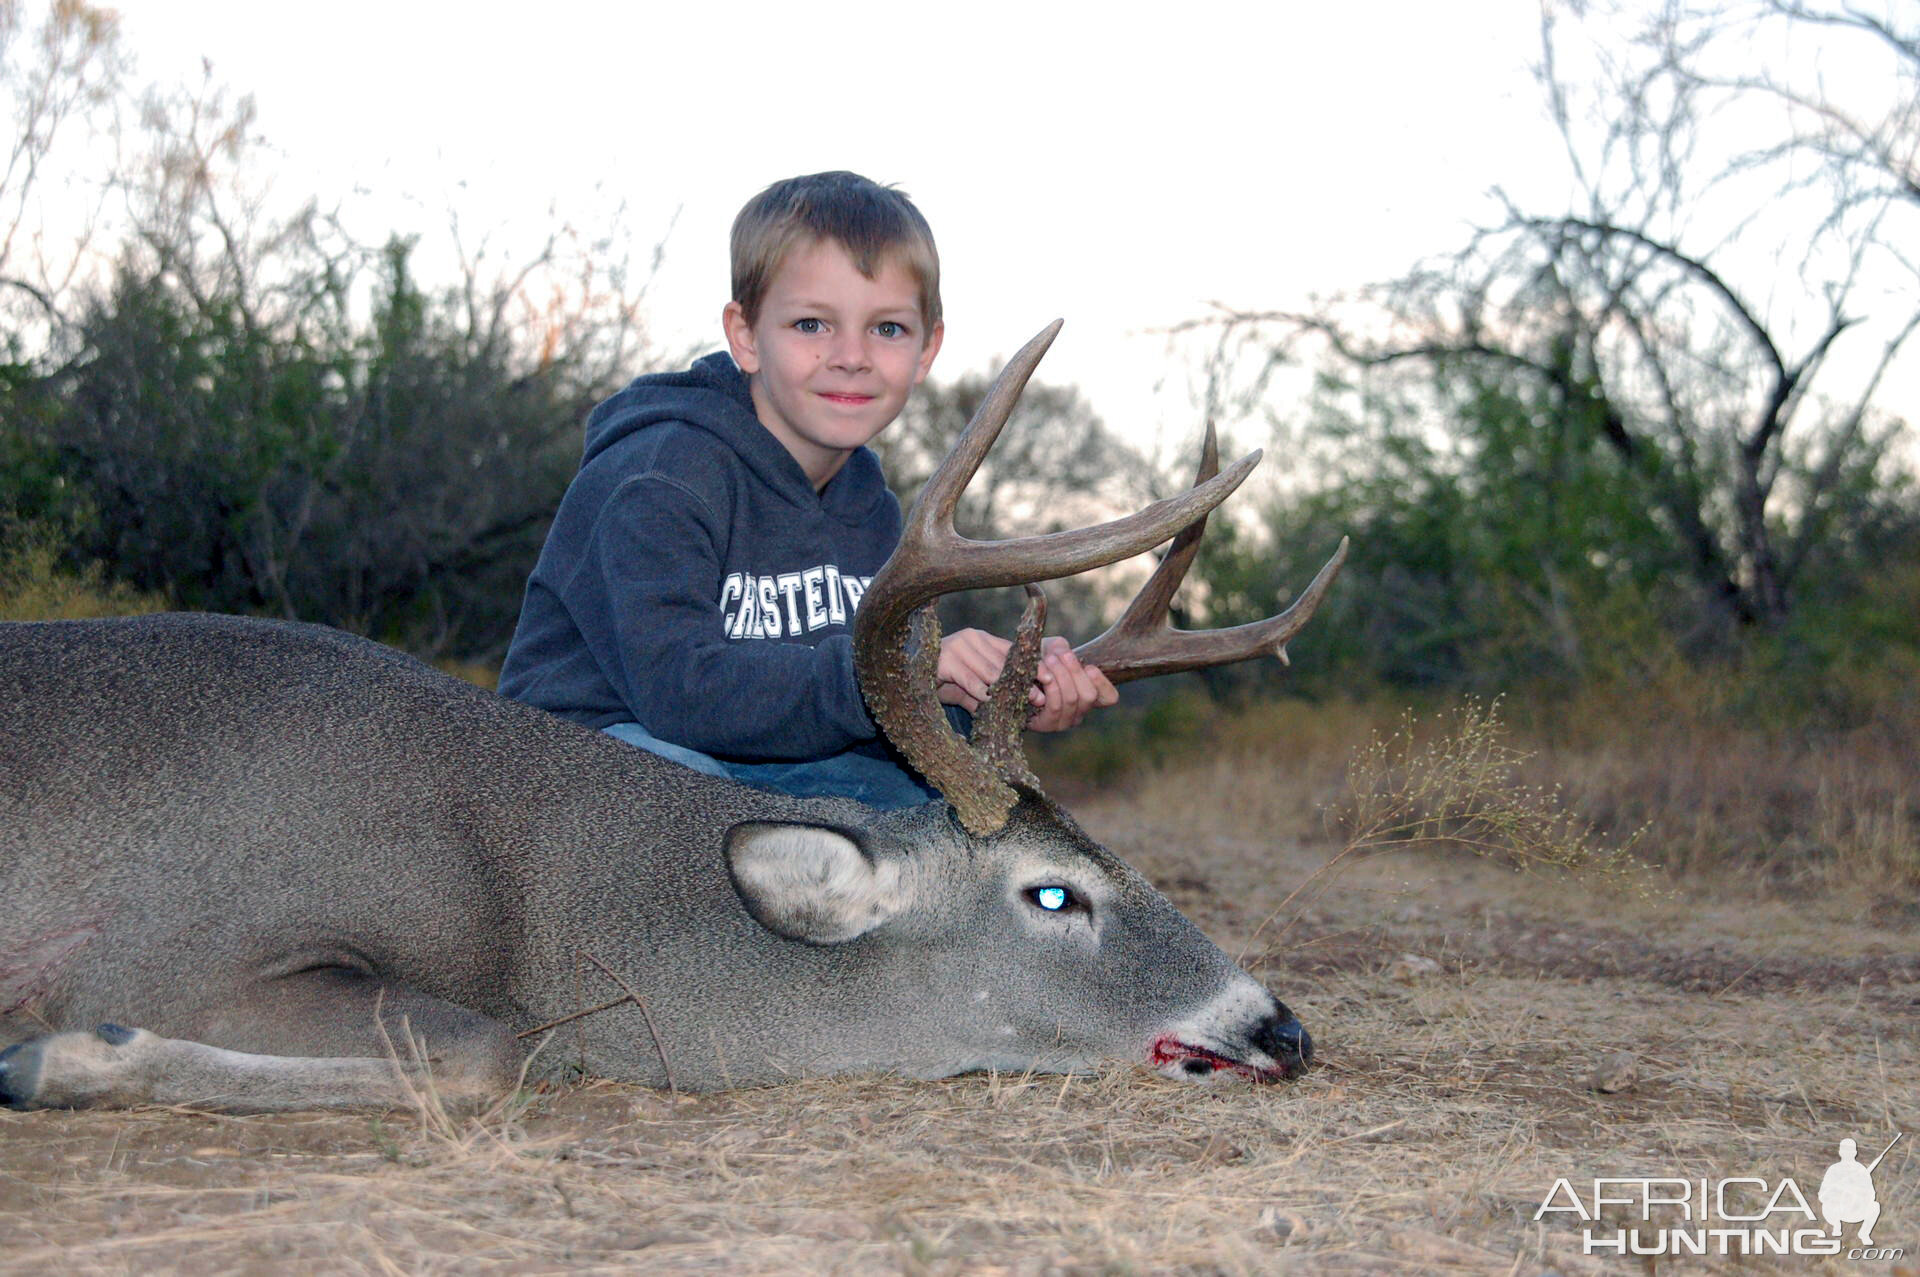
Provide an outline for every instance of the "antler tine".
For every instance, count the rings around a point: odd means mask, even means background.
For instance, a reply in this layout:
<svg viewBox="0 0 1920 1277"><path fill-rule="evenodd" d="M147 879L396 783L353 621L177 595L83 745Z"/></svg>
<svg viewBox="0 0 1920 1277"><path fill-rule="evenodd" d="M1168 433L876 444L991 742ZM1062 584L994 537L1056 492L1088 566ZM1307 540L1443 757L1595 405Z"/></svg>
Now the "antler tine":
<svg viewBox="0 0 1920 1277"><path fill-rule="evenodd" d="M1147 582L1108 631L1075 650L1081 662L1098 666L1112 683L1235 661L1270 652L1286 662L1285 644L1308 622L1343 564L1349 547L1346 538L1300 598L1282 614L1264 621L1222 630L1189 632L1175 629L1167 618L1171 600L1196 555L1206 521L1201 518L1179 534ZM1217 437L1212 421L1208 422L1195 484L1209 480L1218 469Z"/></svg>
<svg viewBox="0 0 1920 1277"><path fill-rule="evenodd" d="M918 495L908 516L908 525L923 534L951 529L957 502L1006 424L1028 381L1065 323L1058 318L1027 342L1014 356L995 379L964 431Z"/></svg>
<svg viewBox="0 0 1920 1277"><path fill-rule="evenodd" d="M1000 775L1039 790L1039 780L1033 775L1020 743L1029 712L1028 689L1033 685L1040 660L1041 640L1047 613L1047 601L1043 592L1031 583L1025 587L1027 600L1008 658L973 723L970 743L975 752L991 764Z"/></svg>
<svg viewBox="0 0 1920 1277"><path fill-rule="evenodd" d="M1164 627L1172 599L1196 556L1208 520L1204 516L1189 525L1176 537L1153 573L1108 632L1084 645L1082 651L1111 638L1152 633ZM1195 486L1204 483L1218 473L1218 445L1214 423L1209 419L1204 435L1201 461L1196 473Z"/></svg>
<svg viewBox="0 0 1920 1277"><path fill-rule="evenodd" d="M1348 555L1349 539L1343 536L1337 549L1299 598L1285 612L1265 620L1225 629L1201 631L1178 631L1162 618L1158 626L1137 625L1123 632L1120 624L1074 651L1083 663L1097 666L1112 683L1236 662L1268 653L1287 663L1286 643L1306 625L1327 593Z"/></svg>
<svg viewBox="0 0 1920 1277"><path fill-rule="evenodd" d="M1264 455L1257 449L1208 481L1175 497L1165 499L1132 514L1092 527L995 542L979 542L954 535L948 545L954 561L945 590L1021 584L1029 581L1056 579L1117 562L1163 543L1209 514L1239 487Z"/></svg>

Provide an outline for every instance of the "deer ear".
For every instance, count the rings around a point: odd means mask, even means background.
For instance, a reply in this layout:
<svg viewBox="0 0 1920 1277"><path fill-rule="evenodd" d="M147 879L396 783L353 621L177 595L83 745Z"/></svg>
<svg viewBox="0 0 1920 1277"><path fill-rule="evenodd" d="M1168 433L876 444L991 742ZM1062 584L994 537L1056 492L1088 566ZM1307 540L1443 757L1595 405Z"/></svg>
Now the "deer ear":
<svg viewBox="0 0 1920 1277"><path fill-rule="evenodd" d="M850 832L826 826L750 821L731 826L723 841L732 880L749 913L761 924L782 937L822 945L842 943L866 933L896 915L907 903L898 863L876 862Z"/></svg>

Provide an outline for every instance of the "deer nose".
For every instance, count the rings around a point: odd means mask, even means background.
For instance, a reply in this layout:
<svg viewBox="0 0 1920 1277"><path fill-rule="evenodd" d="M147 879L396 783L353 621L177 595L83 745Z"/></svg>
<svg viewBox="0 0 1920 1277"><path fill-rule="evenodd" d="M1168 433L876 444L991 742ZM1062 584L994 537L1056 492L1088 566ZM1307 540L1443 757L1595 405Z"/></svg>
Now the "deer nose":
<svg viewBox="0 0 1920 1277"><path fill-rule="evenodd" d="M1314 1057L1311 1036L1284 1005L1279 1005L1275 1013L1259 1024L1252 1037L1253 1045L1277 1061L1284 1076L1291 1078L1301 1073Z"/></svg>

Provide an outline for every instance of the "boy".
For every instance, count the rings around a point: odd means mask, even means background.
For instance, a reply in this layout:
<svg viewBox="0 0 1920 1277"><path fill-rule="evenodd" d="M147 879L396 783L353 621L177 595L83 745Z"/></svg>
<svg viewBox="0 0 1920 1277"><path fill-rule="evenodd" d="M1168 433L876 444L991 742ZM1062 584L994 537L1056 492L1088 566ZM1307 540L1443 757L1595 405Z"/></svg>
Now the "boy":
<svg viewBox="0 0 1920 1277"><path fill-rule="evenodd" d="M898 541L902 515L867 444L900 413L912 388L924 380L943 339L936 252L928 224L904 194L839 171L776 182L742 209L732 230L732 297L722 315L730 352L708 355L685 372L643 376L592 412L584 454L528 585L518 626L501 674L501 692L703 771L795 794L835 794L882 807L913 806L935 797L880 739L854 680L850 623L862 592ZM1102 674L1079 663L1063 640L1049 639L1033 694L1035 730L1062 730L1118 696ZM942 702L972 711L1006 660L1008 641L975 629L944 637L937 667Z"/></svg>

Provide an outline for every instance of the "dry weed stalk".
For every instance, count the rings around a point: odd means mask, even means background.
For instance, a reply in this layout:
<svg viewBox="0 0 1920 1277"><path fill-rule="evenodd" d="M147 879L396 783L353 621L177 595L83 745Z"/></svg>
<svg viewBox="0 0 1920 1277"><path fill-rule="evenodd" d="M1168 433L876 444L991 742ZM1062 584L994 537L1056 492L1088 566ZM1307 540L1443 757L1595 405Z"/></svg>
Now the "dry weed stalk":
<svg viewBox="0 0 1920 1277"><path fill-rule="evenodd" d="M667 1089L671 1093L678 1092L668 1055L652 1018L648 1003L628 983L595 955L583 949L575 949L576 999L580 997L578 979L580 958L590 962L624 991L620 997L608 1000L591 1007L586 1007L516 1034L517 1040L525 1040L631 1002L640 1012L662 1065ZM580 1071L585 1073L584 1056Z"/></svg>
<svg viewBox="0 0 1920 1277"><path fill-rule="evenodd" d="M1349 797L1330 814L1344 845L1336 860L1391 849L1428 845L1459 846L1481 856L1500 857L1515 868L1550 867L1617 878L1643 868L1630 850L1646 831L1641 827L1615 848L1600 843L1591 824L1566 807L1560 786L1529 785L1519 778L1520 769L1534 754L1509 744L1496 700L1467 699L1452 713L1449 725L1437 735L1422 742L1418 719L1409 710L1391 736L1373 735L1355 754L1348 768Z"/></svg>
<svg viewBox="0 0 1920 1277"><path fill-rule="evenodd" d="M1615 847L1601 842L1591 824L1567 807L1559 786L1528 785L1520 777L1520 769L1534 754L1509 744L1496 697L1488 702L1470 698L1451 712L1438 734L1425 734L1415 713L1406 710L1396 730L1385 736L1376 731L1352 754L1347 771L1347 797L1322 811L1341 849L1311 873L1253 931L1248 947L1282 914L1293 913L1268 947L1279 944L1301 912L1293 907L1322 895L1341 869L1373 855L1425 847L1460 847L1478 856L1498 858L1517 870L1551 867L1647 894L1646 865L1631 853L1646 829L1644 825Z"/></svg>

